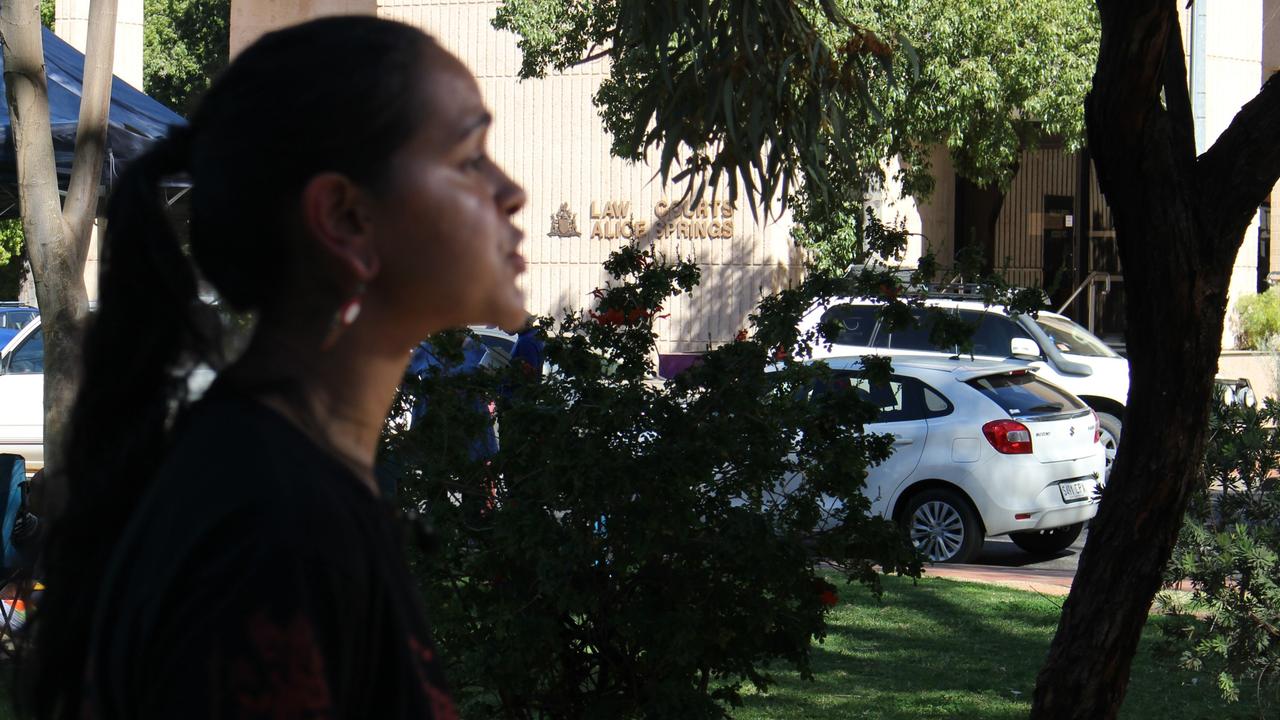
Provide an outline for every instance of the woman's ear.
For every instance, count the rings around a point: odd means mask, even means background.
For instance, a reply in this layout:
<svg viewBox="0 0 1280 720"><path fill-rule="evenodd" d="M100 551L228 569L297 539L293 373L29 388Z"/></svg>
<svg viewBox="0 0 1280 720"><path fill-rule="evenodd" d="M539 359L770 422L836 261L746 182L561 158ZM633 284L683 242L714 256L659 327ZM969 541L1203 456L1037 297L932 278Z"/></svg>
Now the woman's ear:
<svg viewBox="0 0 1280 720"><path fill-rule="evenodd" d="M313 176L303 188L301 202L305 227L335 263L351 274L351 279L360 284L368 284L377 274L380 268L376 244L371 200L366 192L346 176L334 171Z"/></svg>

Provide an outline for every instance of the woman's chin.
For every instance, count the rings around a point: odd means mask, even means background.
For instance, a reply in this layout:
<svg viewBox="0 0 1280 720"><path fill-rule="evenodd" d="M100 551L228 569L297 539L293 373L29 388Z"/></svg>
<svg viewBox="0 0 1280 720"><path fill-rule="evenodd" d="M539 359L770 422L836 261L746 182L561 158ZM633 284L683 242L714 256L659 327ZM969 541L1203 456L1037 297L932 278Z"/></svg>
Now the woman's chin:
<svg viewBox="0 0 1280 720"><path fill-rule="evenodd" d="M507 301L499 304L492 313L492 321L486 323L509 331L513 329L523 327L528 316L528 312L525 306L523 293L513 288Z"/></svg>

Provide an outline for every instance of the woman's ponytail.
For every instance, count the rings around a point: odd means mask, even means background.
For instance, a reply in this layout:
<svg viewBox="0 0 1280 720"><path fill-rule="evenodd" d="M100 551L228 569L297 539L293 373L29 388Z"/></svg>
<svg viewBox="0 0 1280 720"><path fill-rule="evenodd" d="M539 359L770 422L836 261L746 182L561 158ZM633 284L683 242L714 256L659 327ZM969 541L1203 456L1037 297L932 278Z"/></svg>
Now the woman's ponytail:
<svg viewBox="0 0 1280 720"><path fill-rule="evenodd" d="M197 278L169 215L161 181L186 172L193 138L190 128L174 127L170 135L128 166L113 189L101 257L98 306L89 320L83 340L83 373L71 420L64 469L69 484L67 506L54 524L47 551L47 590L35 619L33 709L39 718L71 717L80 699L72 691L81 676L95 603L114 544L146 489L165 450L168 427L177 408L185 402L187 382L183 372L218 346L201 314ZM59 668L59 672L41 672L40 668Z"/></svg>

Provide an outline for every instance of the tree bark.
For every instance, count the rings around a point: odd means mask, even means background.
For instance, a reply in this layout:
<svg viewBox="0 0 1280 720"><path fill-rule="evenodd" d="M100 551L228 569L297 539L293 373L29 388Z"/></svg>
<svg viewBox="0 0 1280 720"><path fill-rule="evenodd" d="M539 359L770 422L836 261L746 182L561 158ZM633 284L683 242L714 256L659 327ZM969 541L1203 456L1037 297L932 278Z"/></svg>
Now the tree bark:
<svg viewBox="0 0 1280 720"><path fill-rule="evenodd" d="M63 494L60 470L67 424L80 378L80 330L87 311L87 297L83 277L93 221L96 213L105 144L117 0L93 0L90 8L85 74L75 155L65 208L60 195L55 166L38 3L34 0L5 0L0 3L0 42L3 46L6 85L15 146L23 227L39 304L45 348L44 381L46 496L55 511Z"/></svg>
<svg viewBox="0 0 1280 720"><path fill-rule="evenodd" d="M1086 108L1089 140L1103 191L1115 215L1118 245L1127 287L1127 337L1131 382L1122 443L1046 661L1038 677L1032 712L1034 718L1114 719L1123 701L1133 657L1181 525L1189 492L1200 471L1233 262L1254 211L1280 178L1280 76L1273 76L1208 152L1197 160L1177 6L1173 0L1098 0L1103 32L1098 65Z"/></svg>

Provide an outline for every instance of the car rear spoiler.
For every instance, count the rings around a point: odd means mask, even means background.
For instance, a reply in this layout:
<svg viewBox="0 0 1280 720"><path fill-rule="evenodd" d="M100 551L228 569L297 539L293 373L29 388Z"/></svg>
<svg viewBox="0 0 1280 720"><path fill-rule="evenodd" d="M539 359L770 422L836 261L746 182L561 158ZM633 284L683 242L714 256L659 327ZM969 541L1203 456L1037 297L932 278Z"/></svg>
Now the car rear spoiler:
<svg viewBox="0 0 1280 720"><path fill-rule="evenodd" d="M980 378L1001 375L1033 374L1039 369L1033 366L1008 363L1002 363L976 368L954 371L954 377L961 382L967 382Z"/></svg>

